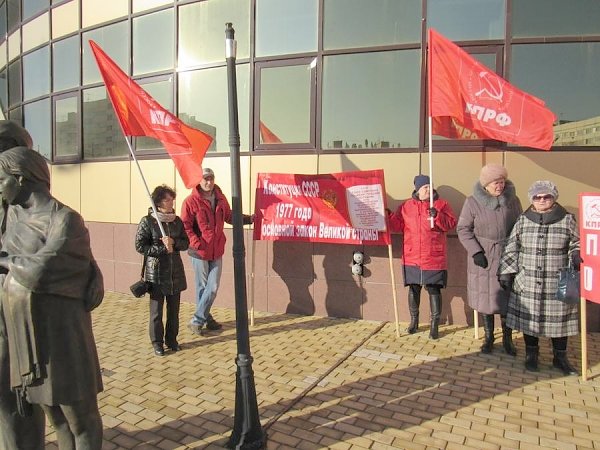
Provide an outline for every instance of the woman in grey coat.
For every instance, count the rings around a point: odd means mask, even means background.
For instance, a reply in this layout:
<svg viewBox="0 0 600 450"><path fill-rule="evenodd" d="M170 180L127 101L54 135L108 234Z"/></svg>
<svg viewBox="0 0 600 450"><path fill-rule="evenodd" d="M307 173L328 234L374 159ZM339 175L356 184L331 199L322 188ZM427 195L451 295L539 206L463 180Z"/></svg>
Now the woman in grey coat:
<svg viewBox="0 0 600 450"><path fill-rule="evenodd" d="M523 332L526 345L526 355L525 368L530 371L538 371L539 337L551 337L554 357L552 364L566 375L578 374L566 357L567 337L578 333L578 311L577 304L567 304L558 300L556 294L559 269L567 266L570 260L577 269L581 262L579 251L579 232L575 217L557 203L558 193L556 185L550 181L535 181L529 189L528 194L532 204L518 219L509 237L501 258L498 274L500 283L504 289L510 292L507 317L507 323L510 327Z"/></svg>
<svg viewBox="0 0 600 450"><path fill-rule="evenodd" d="M497 278L497 272L501 255L505 241L522 210L521 204L515 193L515 186L507 177L507 171L503 166L491 163L486 165L481 169L480 176L474 187L473 195L468 197L463 206L457 227L458 238L468 253L468 304L474 310L482 314L485 336L481 349L482 353L492 353L494 339L494 314L500 314L503 334L503 346L506 353L515 356L516 352L512 339L512 331L506 324L506 315L508 303L508 294L502 290Z"/></svg>

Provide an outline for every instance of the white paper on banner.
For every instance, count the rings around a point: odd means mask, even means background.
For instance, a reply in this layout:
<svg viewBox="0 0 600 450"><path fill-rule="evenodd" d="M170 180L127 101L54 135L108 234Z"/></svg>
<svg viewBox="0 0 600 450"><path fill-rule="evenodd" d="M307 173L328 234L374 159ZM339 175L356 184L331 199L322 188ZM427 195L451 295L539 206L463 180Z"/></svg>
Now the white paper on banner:
<svg viewBox="0 0 600 450"><path fill-rule="evenodd" d="M384 214L384 205L381 185L378 184L374 185L358 185L347 188L346 193L349 215L352 226L357 229L367 229L381 231L385 231L386 229Z"/></svg>

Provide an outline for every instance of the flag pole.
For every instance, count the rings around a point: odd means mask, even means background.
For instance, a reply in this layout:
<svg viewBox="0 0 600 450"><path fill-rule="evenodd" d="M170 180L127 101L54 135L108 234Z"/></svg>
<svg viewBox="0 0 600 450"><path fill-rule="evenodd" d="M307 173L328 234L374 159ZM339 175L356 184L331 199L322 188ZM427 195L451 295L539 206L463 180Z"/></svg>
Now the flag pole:
<svg viewBox="0 0 600 450"><path fill-rule="evenodd" d="M430 211L433 207L433 190L434 186L433 181L432 147L433 149L432 128L432 119L431 96L432 67L431 46L431 30L429 30L428 39L427 58L428 100L427 98L428 112L428 146L430 187L430 195L429 199ZM430 224L432 230L434 227L434 217L430 217Z"/></svg>
<svg viewBox="0 0 600 450"><path fill-rule="evenodd" d="M582 377L582 381L587 381L587 368L588 364L587 345L587 315L586 300L582 295L580 298L580 313L581 335L581 357Z"/></svg>
<svg viewBox="0 0 600 450"><path fill-rule="evenodd" d="M429 169L430 184L429 197L429 201L430 209L433 208L433 194L434 188L433 179L432 148L433 143L432 136L432 118L429 114L428 121L428 125L429 131L428 135L429 143L428 141ZM434 219L431 215L430 220L431 229L435 228L434 227Z"/></svg>
<svg viewBox="0 0 600 450"><path fill-rule="evenodd" d="M397 291L396 287L394 271L393 266L393 254L391 241L388 245L388 256L390 269L391 279L393 294L393 300L395 320L395 326L396 336L400 338L399 326L399 322L397 302Z"/></svg>
<svg viewBox="0 0 600 450"><path fill-rule="evenodd" d="M125 139L130 153L138 169L138 171L144 185L145 189L147 195L152 209L157 220L158 225L162 236L165 238L166 234L161 222L158 218L158 214L156 206L154 203L145 178L142 171L138 161L132 148L129 139L124 135Z"/></svg>

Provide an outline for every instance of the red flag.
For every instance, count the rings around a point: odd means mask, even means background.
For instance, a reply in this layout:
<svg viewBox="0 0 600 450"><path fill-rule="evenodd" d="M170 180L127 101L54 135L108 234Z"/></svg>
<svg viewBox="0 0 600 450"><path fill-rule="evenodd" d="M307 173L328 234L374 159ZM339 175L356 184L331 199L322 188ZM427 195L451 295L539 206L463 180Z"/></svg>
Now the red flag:
<svg viewBox="0 0 600 450"><path fill-rule="evenodd" d="M451 138L464 138L493 139L530 147L549 150L554 140L553 125L557 117L545 105L543 101L518 89L473 58L459 47L434 30L429 28L429 49L428 70L429 92L429 111L433 122L432 133Z"/></svg>
<svg viewBox="0 0 600 450"><path fill-rule="evenodd" d="M175 116L165 109L134 81L126 75L108 55L94 42L90 40L90 44L110 99L124 134L130 136L147 136L160 140L170 155L186 187L191 188L195 187L202 178L202 172L201 163L213 139L212 137L183 123Z"/></svg>
<svg viewBox="0 0 600 450"><path fill-rule="evenodd" d="M261 121L259 121L260 134L262 142L267 144L271 144L282 143L282 142L279 137L275 134Z"/></svg>

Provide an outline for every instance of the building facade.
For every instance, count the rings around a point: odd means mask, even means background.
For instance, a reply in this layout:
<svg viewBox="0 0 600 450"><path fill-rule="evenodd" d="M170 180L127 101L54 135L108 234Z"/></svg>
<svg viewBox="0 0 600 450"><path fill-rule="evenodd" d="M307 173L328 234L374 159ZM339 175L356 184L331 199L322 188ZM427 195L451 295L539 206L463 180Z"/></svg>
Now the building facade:
<svg viewBox="0 0 600 450"><path fill-rule="evenodd" d="M600 114L600 3L590 0L237 0L0 0L0 103L3 116L23 123L33 137L35 148L51 162L53 194L81 212L90 228L94 249L105 276L107 289L125 292L138 276L141 260L132 247L135 227L148 208L147 196L92 57L88 41L93 40L155 99L185 122L215 137L204 164L216 171L218 184L230 195L229 127L225 51L225 22L232 22L237 43L237 74L244 212L252 212L257 172L326 173L384 168L388 208L394 209L411 194L414 175L428 172L426 40L428 26L436 29L514 85L544 100L557 117L555 146L549 153L493 141L433 139L433 181L440 194L449 200L457 215L472 189L482 165L488 162L504 163L524 205L528 186L537 179L551 179L559 185L561 204L577 213L577 193L600 191L598 121ZM387 248L363 247L368 259L364 278L351 275L351 247L334 245L252 241L247 232L247 272L252 275L255 310L394 321L391 278ZM160 143L147 137L128 140L149 186L165 183L178 189L178 205L188 193ZM454 234L450 234L449 285L443 295L443 319L448 323L468 323L473 315L464 304L466 293L466 255ZM400 236L394 236L393 254L401 320L407 320L406 295L400 273ZM233 306L233 265L228 250L218 305ZM589 306L590 327L600 328L596 307ZM188 289L183 298L192 301L194 292Z"/></svg>

